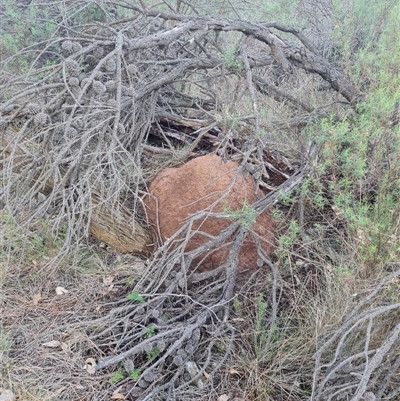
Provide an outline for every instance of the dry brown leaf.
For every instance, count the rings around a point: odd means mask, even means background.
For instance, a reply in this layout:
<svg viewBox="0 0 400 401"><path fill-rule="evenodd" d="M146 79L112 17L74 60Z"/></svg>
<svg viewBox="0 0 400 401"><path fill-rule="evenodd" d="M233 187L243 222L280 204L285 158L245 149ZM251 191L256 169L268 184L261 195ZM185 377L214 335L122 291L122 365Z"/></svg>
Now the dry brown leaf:
<svg viewBox="0 0 400 401"><path fill-rule="evenodd" d="M95 374L96 370L96 362L94 358L87 358L85 362L84 369L90 374Z"/></svg>
<svg viewBox="0 0 400 401"><path fill-rule="evenodd" d="M219 396L218 401L228 401L229 399L229 398L226 394L222 394L224 395Z"/></svg>
<svg viewBox="0 0 400 401"><path fill-rule="evenodd" d="M123 394L119 393L115 393L109 398L114 399L125 399L125 396Z"/></svg>
<svg viewBox="0 0 400 401"><path fill-rule="evenodd" d="M107 285L111 284L114 280L116 276L114 275L111 275L103 277L103 282L106 286Z"/></svg>
<svg viewBox="0 0 400 401"><path fill-rule="evenodd" d="M208 378L209 380L210 375L206 372L203 373L207 380Z"/></svg>
<svg viewBox="0 0 400 401"><path fill-rule="evenodd" d="M54 340L47 342L42 344L42 346L53 348L59 347L61 345L60 341Z"/></svg>
<svg viewBox="0 0 400 401"><path fill-rule="evenodd" d="M231 368L229 371L230 374L236 374L240 375L241 373L235 369Z"/></svg>
<svg viewBox="0 0 400 401"><path fill-rule="evenodd" d="M41 292L39 292L33 295L33 305L36 306L37 306L40 300L42 299Z"/></svg>
<svg viewBox="0 0 400 401"><path fill-rule="evenodd" d="M63 342L61 343L61 347L63 351L67 351L69 348L67 344Z"/></svg>
<svg viewBox="0 0 400 401"><path fill-rule="evenodd" d="M57 295L63 295L68 293L69 291L67 290L63 287L56 287L56 291L55 289Z"/></svg>

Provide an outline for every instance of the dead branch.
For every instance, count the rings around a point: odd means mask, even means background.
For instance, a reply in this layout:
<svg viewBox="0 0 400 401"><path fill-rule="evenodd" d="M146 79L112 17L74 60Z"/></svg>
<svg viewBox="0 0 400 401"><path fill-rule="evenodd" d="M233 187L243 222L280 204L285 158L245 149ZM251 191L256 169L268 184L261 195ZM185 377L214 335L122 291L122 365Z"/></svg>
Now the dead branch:
<svg viewBox="0 0 400 401"><path fill-rule="evenodd" d="M339 400L345 396L353 401L365 399L380 399L383 394L387 394L391 387L389 383L393 367L399 365L393 361L397 353L400 342L400 325L389 325L390 329L385 328L385 319L400 308L399 302L388 305L373 306L380 291L392 280L400 276L399 269L383 279L372 291L359 302L340 328L320 347L315 355L315 366L311 400ZM397 393L393 393L388 399L395 399ZM360 346L355 346L358 342L361 337ZM353 341L354 347L350 346Z"/></svg>

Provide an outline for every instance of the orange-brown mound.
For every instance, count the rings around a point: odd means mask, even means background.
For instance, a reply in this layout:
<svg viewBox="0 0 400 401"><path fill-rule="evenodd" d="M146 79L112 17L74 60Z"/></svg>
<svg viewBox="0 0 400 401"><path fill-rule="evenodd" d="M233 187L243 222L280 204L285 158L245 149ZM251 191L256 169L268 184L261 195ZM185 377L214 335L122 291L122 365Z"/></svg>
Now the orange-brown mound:
<svg viewBox="0 0 400 401"><path fill-rule="evenodd" d="M151 224L155 227L158 221L160 233L164 241L175 234L188 219L191 215L203 210L214 212L241 210L245 201L250 205L256 201L256 194L257 186L255 180L249 175L245 177L238 173L238 164L232 161L224 162L218 155L210 154L196 158L177 168L167 168L159 173L150 186L149 190L150 196L146 196L145 203L148 209L148 216ZM200 231L189 240L186 250L192 250L211 239L204 234L217 235L231 224L230 219L221 219L213 217L206 217L200 221L196 221L193 228ZM260 236L260 240L267 253L271 254L273 250L272 240L273 222L269 212L265 212L257 218L253 231ZM258 257L256 247L250 236L247 236L242 247L239 257L239 270L256 269ZM230 247L225 246L224 248L217 250L203 261L197 271L207 271L217 267L225 261Z"/></svg>

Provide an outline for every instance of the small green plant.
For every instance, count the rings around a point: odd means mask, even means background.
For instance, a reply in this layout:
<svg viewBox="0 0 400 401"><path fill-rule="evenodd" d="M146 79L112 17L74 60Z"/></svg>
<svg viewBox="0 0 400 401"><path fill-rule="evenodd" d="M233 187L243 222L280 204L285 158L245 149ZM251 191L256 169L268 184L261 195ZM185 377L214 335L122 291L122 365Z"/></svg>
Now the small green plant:
<svg viewBox="0 0 400 401"><path fill-rule="evenodd" d="M243 67L242 63L237 60L236 53L236 48L232 45L227 47L227 49L224 54L224 62L226 67L230 69L234 69L241 70Z"/></svg>
<svg viewBox="0 0 400 401"><path fill-rule="evenodd" d="M233 308L235 312L239 312L242 309L243 305L243 304L239 299L235 298L233 301Z"/></svg>
<svg viewBox="0 0 400 401"><path fill-rule="evenodd" d="M160 353L160 352L159 348L155 346L148 352L147 352L146 356L148 361L150 361L156 358Z"/></svg>
<svg viewBox="0 0 400 401"><path fill-rule="evenodd" d="M282 235L278 238L278 246L275 252L280 257L284 257L289 249L292 247L298 237L300 230L298 223L296 220L291 220L287 231L286 234Z"/></svg>
<svg viewBox="0 0 400 401"><path fill-rule="evenodd" d="M143 297L137 290L133 291L127 295L127 299L141 303L145 303L145 301Z"/></svg>
<svg viewBox="0 0 400 401"><path fill-rule="evenodd" d="M136 368L131 371L130 371L129 375L134 382L137 382L138 378L139 378L141 373L140 369Z"/></svg>
<svg viewBox="0 0 400 401"><path fill-rule="evenodd" d="M272 214L273 219L278 220L280 220L284 218L284 213L282 211L277 208L273 208L271 211L271 216Z"/></svg>
<svg viewBox="0 0 400 401"><path fill-rule="evenodd" d="M109 380L110 383L115 384L119 382L123 379L125 378L125 373L121 370L117 370Z"/></svg>
<svg viewBox="0 0 400 401"><path fill-rule="evenodd" d="M338 274L341 278L344 278L351 277L351 274L352 276L354 270L352 266L348 265L343 265L345 266L338 266L336 270Z"/></svg>
<svg viewBox="0 0 400 401"><path fill-rule="evenodd" d="M129 286L133 286L135 282L134 278L132 277L128 277L126 280L126 284Z"/></svg>
<svg viewBox="0 0 400 401"><path fill-rule="evenodd" d="M42 258L42 257L46 255L47 251L47 247L45 242L41 235L34 233L36 234L33 234L29 241L29 243L27 247L27 252L29 261L37 260Z"/></svg>
<svg viewBox="0 0 400 401"><path fill-rule="evenodd" d="M224 354L226 352L226 348L225 344L221 341L216 341L214 344L215 350L220 354Z"/></svg>
<svg viewBox="0 0 400 401"><path fill-rule="evenodd" d="M256 316L255 327L255 331L254 346L256 354L259 355L265 346L268 335L266 329L265 315L267 308L267 304L264 300L262 295L259 295L257 302Z"/></svg>
<svg viewBox="0 0 400 401"><path fill-rule="evenodd" d="M285 206L289 206L294 202L294 198L291 194L282 192L279 198L281 203Z"/></svg>
<svg viewBox="0 0 400 401"><path fill-rule="evenodd" d="M246 200L242 202L242 208L238 210L234 210L230 209L226 202L223 206L223 212L229 215L232 220L238 222L242 226L247 229L251 229L254 224L256 220L257 214L250 204Z"/></svg>
<svg viewBox="0 0 400 401"><path fill-rule="evenodd" d="M152 325L148 327L146 331L145 337L148 338L152 337L155 333L155 325Z"/></svg>

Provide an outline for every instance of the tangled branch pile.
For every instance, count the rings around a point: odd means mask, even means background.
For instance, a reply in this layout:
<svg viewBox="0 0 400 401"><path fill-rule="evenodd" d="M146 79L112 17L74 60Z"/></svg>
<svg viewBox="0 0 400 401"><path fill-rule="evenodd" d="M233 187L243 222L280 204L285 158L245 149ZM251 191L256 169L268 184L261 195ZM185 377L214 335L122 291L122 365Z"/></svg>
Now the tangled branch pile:
<svg viewBox="0 0 400 401"><path fill-rule="evenodd" d="M261 126L256 95L262 94L288 104L297 112L293 120L279 123L294 128L319 115L318 111L305 101L285 92L265 79L266 69L274 67L277 81L284 77L296 81L296 71L302 70L319 75L346 99L354 103L360 96L354 84L324 59L298 30L275 23L256 23L211 16L188 16L125 5L126 9L132 16L105 26L88 26L79 34L71 28L61 27L67 36L30 49L38 55L25 75L15 76L5 70L14 57L4 60L1 87L8 100L0 105L3 153L7 156L3 162L4 186L0 195L11 211L21 210L29 203L33 209L32 216L42 216L49 212L57 216L58 225L68 221L67 243L81 239L81 230L91 228L92 233L122 250L143 252L149 239L138 223L131 221L132 233L121 223L132 216L119 203L122 195L132 194L133 214L137 215L140 191L149 175L149 153L176 155L175 143L187 147L179 159L184 159L197 149L200 142L212 133L211 144L225 151L228 145L244 143L243 132L253 132L258 136L257 145L265 147L262 139L265 127ZM228 54L221 33L242 34L240 46ZM252 104L245 115L231 116L229 92L233 94L235 103ZM161 148L150 143L154 130L163 143ZM113 229L117 220L123 232L113 233L111 241L106 232ZM259 150L256 154L259 164L264 165ZM165 130L175 139L173 145L165 134ZM289 34L289 39L282 39L279 34ZM190 139L181 132L191 132ZM267 130L275 127L271 122Z"/></svg>
<svg viewBox="0 0 400 401"><path fill-rule="evenodd" d="M151 238L144 224L145 214L141 206L147 185L157 172L166 166L176 165L196 155L215 152L225 159L235 159L252 174L259 187L271 192L253 206L257 215L263 213L283 194L302 182L310 171L318 153L308 142L286 155L283 139L281 149L276 149L278 136L297 135L306 124L328 116L338 119L351 113L362 96L356 85L328 60L320 55L319 50L297 29L274 22L257 23L217 16L187 15L121 2L122 15L106 24L89 24L78 30L61 22L62 36L29 49L37 55L29 69L21 76L14 76L7 67L18 55L3 60L0 85L7 98L0 106L3 185L0 194L6 208L13 214L23 213L26 220L50 215L56 228L66 227L66 247L80 241L90 232L99 239L124 252L146 253ZM129 375L138 368L135 384L130 383L125 391L141 400L168 399L193 392L192 383L204 388L205 374L212 375L226 359L233 346L235 329L229 321L229 305L236 285L238 256L245 236L254 234L237 220L219 235L197 249L185 251L185 242L172 243L176 236L158 248L141 278L127 299L109 305L106 316L85 322L95 349L98 371L122 362ZM190 273L193 261L227 242L231 244L227 259L214 271L198 274ZM265 249L258 243L259 266L268 266L273 272L270 328L276 323L278 274ZM44 334L43 340L60 333L66 328L83 326L79 319ZM192 222L205 216L193 216L180 231L190 237ZM317 101L315 107L302 93L304 80L308 83L307 90ZM212 351L217 341L223 344L224 352L217 358ZM263 116L260 111L266 103L272 111ZM112 3L104 2L106 15L112 8ZM330 373L325 380L330 383L337 377ZM313 389L323 394L322 384Z"/></svg>

